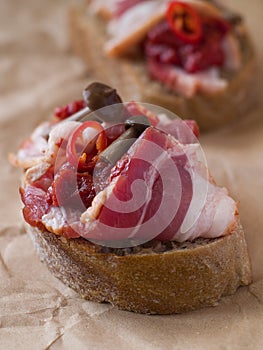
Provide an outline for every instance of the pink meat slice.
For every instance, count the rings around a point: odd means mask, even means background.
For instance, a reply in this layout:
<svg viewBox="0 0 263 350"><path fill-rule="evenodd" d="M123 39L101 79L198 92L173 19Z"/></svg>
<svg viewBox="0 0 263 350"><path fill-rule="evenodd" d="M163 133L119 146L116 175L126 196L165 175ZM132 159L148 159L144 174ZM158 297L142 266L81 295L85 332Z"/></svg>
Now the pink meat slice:
<svg viewBox="0 0 263 350"><path fill-rule="evenodd" d="M164 241L174 240L179 241L191 241L199 237L214 238L228 234L235 228L238 218L237 204L228 194L227 190L216 185L204 164L199 161L197 153L198 144L181 144L173 137L153 127L149 127L132 146L127 153L117 164L112 171L109 185L94 198L92 205L81 217L81 221L84 225L85 229L80 233L84 238L115 241L131 239L146 241L153 239Z"/></svg>
<svg viewBox="0 0 263 350"><path fill-rule="evenodd" d="M167 64L161 64L153 60L148 60L147 64L148 70L151 76L155 79L161 81L164 85L178 93L180 95L190 98L199 93L203 93L213 95L221 92L225 90L227 86L227 81L219 76L219 72L218 68L211 68L205 71L192 74L187 73L183 69Z"/></svg>
<svg viewBox="0 0 263 350"><path fill-rule="evenodd" d="M180 227L185 217L191 202L193 192L191 175L187 168L188 159L183 147L177 140L157 129L149 127L134 144L127 153L117 164L112 172L110 185L98 194L92 205L82 216L82 222L86 223L87 230L82 234L86 238L92 238L113 240L120 239L139 239L150 240L159 236L168 241Z"/></svg>
<svg viewBox="0 0 263 350"><path fill-rule="evenodd" d="M172 120L168 118L164 115L160 115L159 118L159 122L156 127L160 130L164 131L166 133L171 135L182 143L185 144L189 144L198 142L199 133L199 129L198 126L194 120L182 120L179 118Z"/></svg>
<svg viewBox="0 0 263 350"><path fill-rule="evenodd" d="M168 134L172 135L174 137L182 143L186 144L189 143L196 143L199 136L199 129L196 121L192 120L181 120L179 117L174 119L170 119L166 114L157 114L151 111L142 105L134 101L132 101L125 105L127 110L132 116L145 115L149 119L151 126L154 126Z"/></svg>

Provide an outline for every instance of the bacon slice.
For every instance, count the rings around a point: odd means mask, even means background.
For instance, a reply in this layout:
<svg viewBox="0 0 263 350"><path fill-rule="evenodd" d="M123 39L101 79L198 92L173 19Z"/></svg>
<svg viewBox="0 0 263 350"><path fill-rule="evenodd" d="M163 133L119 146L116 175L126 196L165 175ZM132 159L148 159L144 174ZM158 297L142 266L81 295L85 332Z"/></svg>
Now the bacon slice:
<svg viewBox="0 0 263 350"><path fill-rule="evenodd" d="M173 226L169 227L171 233L170 238L171 240L175 240L181 242L188 241L192 241L198 237L209 238L213 238L225 235L231 232L235 227L237 223L237 212L238 214L237 204L228 194L227 190L225 188L221 188L212 183L197 172L195 172L193 180L193 195L191 204L180 228L177 232L173 232ZM168 229L163 235L158 238L160 239L167 238ZM206 193L205 197L203 193Z"/></svg>
<svg viewBox="0 0 263 350"><path fill-rule="evenodd" d="M44 227L42 222L42 218L47 212L49 208L48 197L46 193L43 189L28 185L24 189L20 188L20 192L22 200L24 204L23 213L25 220L32 226L37 227L41 229Z"/></svg>
<svg viewBox="0 0 263 350"><path fill-rule="evenodd" d="M198 145L182 145L172 137L150 126L128 151L128 154L121 159L113 170L110 184L94 198L92 205L80 218L86 228L81 234L84 238L110 240L117 240L134 239L147 240L155 238L161 240L176 240L180 241L191 240L199 236L212 238L227 234L236 222L236 204L228 195L225 189L216 187L203 165L199 163L197 156Z"/></svg>
<svg viewBox="0 0 263 350"><path fill-rule="evenodd" d="M182 95L189 98L195 96L198 92L202 92L211 95L219 93L225 90L228 84L227 79L220 78L219 74L219 70L216 68L211 68L205 71L192 74L187 73L180 68L170 65L163 65L152 60L148 60L147 66L150 73L152 77L160 81L169 88Z"/></svg>
<svg viewBox="0 0 263 350"><path fill-rule="evenodd" d="M67 208L51 206L47 212L47 213L43 215L42 220L43 226L44 224L45 229L58 235L62 235L67 238L76 238L80 237L78 231L79 231L78 227L80 226L79 220L80 212L74 210L72 211ZM72 227L76 226L77 230Z"/></svg>
<svg viewBox="0 0 263 350"><path fill-rule="evenodd" d="M89 222L88 235L112 240L133 238L134 239L151 239L157 236L165 227L167 219L171 221L175 215L174 208L180 208L176 217L176 221L179 228L190 202L191 194L191 179L188 173L184 171L184 164L187 160L184 153L180 149L176 140L157 130L151 127L147 129L144 133L129 150L127 156L123 157L112 172L111 184L106 189L99 193L97 200L94 201L92 206L82 215L82 222ZM184 190L190 194L184 193L184 199L180 202L180 196L175 195L168 189L174 188L174 191L179 193L181 188L173 185L173 180L174 172L176 172ZM172 146L178 148L177 154L173 160L169 150ZM90 219L96 217L98 220L94 226ZM99 203L102 198L104 203ZM102 227L106 228L106 233Z"/></svg>
<svg viewBox="0 0 263 350"><path fill-rule="evenodd" d="M54 178L54 170L49 163L45 162L40 162L40 163L28 169L27 170L25 174L24 180L24 184L32 184L33 186L41 188L46 191L51 184Z"/></svg>
<svg viewBox="0 0 263 350"><path fill-rule="evenodd" d="M199 133L199 129L197 123L193 120L182 120L179 118L172 120L165 115L167 114L159 114L158 117L159 121L157 125L157 129L161 130L171 135L177 139L180 143L187 144L195 143L198 141Z"/></svg>
<svg viewBox="0 0 263 350"><path fill-rule="evenodd" d="M127 11L120 17L109 22L108 31L111 37L111 38L105 45L105 50L108 55L114 57L121 55L129 50L143 40L150 28L151 28L164 18L166 9L166 5L159 1L154 0L140 3Z"/></svg>

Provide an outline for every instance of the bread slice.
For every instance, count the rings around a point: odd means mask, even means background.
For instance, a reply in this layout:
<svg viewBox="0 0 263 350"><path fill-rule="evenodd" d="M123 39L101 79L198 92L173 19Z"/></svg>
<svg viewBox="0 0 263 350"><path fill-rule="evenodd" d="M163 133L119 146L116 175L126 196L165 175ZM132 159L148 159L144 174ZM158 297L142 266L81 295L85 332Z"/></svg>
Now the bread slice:
<svg viewBox="0 0 263 350"><path fill-rule="evenodd" d="M132 60L128 58L116 59L106 57L103 51L103 47L106 41L105 28L105 24L102 19L89 15L85 9L71 9L69 17L70 38L73 50L82 58L94 74L97 80L100 79L116 88L125 101L135 100L141 102L150 103L164 107L183 118L195 119L202 130L207 130L224 125L238 117L245 115L248 110L256 103L257 89L257 84L255 84L255 57L250 39L245 29L243 33L240 37L240 41L243 55L242 60L242 68L238 73L228 77L229 83L227 88L220 93L212 95L199 94L191 98L184 98L177 95L173 92L157 81L151 80L147 74L145 63L137 59Z"/></svg>
<svg viewBox="0 0 263 350"><path fill-rule="evenodd" d="M173 242L149 242L142 246L131 248L111 248L101 247L81 238L73 239L68 239L27 225L27 229L33 241L41 260L46 263L51 272L62 281L81 295L85 299L98 302L108 302L121 309L148 314L167 314L180 313L206 306L215 306L221 297L234 293L240 285L248 285L252 281L251 268L242 226L238 226L230 235L215 239L198 239L194 242L177 243Z"/></svg>

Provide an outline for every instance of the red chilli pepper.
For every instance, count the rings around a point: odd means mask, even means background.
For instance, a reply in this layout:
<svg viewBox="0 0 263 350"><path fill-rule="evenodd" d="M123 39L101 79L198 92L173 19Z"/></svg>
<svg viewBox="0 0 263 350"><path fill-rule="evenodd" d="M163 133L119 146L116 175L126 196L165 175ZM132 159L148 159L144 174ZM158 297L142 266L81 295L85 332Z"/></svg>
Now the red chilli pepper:
<svg viewBox="0 0 263 350"><path fill-rule="evenodd" d="M199 42L202 37L202 22L200 17L196 10L191 6L183 2L179 1L172 1L168 6L166 14L167 20L170 26L173 31L177 36L179 38L184 42L193 44Z"/></svg>
<svg viewBox="0 0 263 350"><path fill-rule="evenodd" d="M75 130L71 135L68 142L67 147L66 154L67 152L67 158L69 162L72 166L77 167L83 170L86 170L95 165L95 160L96 156L104 150L107 146L107 139L105 131L101 124L95 121L86 121ZM90 128L97 130L97 135L95 135L93 139L96 146L96 153L92 152L92 157L88 157L88 152L87 148L91 145L92 139L88 145L82 145L81 140L84 130Z"/></svg>

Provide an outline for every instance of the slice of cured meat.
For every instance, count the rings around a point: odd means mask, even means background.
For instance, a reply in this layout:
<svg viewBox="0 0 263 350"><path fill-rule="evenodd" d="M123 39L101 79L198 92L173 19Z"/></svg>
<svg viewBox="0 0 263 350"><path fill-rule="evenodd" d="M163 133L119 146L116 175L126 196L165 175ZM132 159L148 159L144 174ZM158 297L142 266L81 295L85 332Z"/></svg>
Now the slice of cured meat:
<svg viewBox="0 0 263 350"><path fill-rule="evenodd" d="M150 126L133 145L128 152L117 164L112 171L110 184L95 197L91 207L80 217L86 228L81 234L84 238L110 241L119 240L143 240L158 239L163 241L170 240L191 240L199 236L213 238L219 231L221 235L227 234L236 222L236 203L228 195L226 190L216 186L203 164L198 161L196 154L198 145L184 145L180 143L173 137ZM224 220L218 220L218 217L224 217Z"/></svg>
<svg viewBox="0 0 263 350"><path fill-rule="evenodd" d="M142 239L146 240L153 239L161 233L172 220L176 220L177 230L180 227L191 201L192 193L191 175L185 169L187 158L179 143L172 137L150 126L141 136L112 170L111 181L107 187L97 195L91 206L82 216L82 222L88 222L87 237L102 238L111 240L122 239Z"/></svg>

